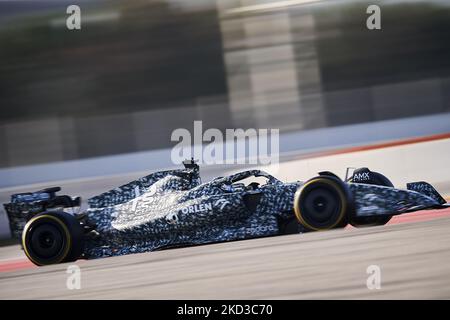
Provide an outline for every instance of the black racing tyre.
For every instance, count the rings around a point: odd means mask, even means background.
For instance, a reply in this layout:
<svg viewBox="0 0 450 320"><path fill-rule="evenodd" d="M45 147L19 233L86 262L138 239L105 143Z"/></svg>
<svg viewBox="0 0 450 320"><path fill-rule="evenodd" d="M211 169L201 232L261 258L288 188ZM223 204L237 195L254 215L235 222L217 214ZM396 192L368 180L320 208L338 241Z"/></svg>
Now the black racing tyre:
<svg viewBox="0 0 450 320"><path fill-rule="evenodd" d="M385 216L362 217L354 217L350 219L349 223L353 226L358 228L375 226L379 226L387 224L391 220L392 216L390 215L383 215ZM367 184L379 185L382 186L391 187L393 188L394 186L390 180L387 177L380 173L371 171L370 173L371 177L371 181Z"/></svg>
<svg viewBox="0 0 450 320"><path fill-rule="evenodd" d="M64 212L46 212L37 215L28 221L24 228L22 235L22 246L27 257L35 264L39 266L59 263L73 261L77 260L82 254L84 243L83 229L78 220L73 216Z"/></svg>
<svg viewBox="0 0 450 320"><path fill-rule="evenodd" d="M327 176L320 176L311 179L298 189L295 195L294 202L294 209L295 215L300 224L307 229L313 231L319 231L343 227L347 225L347 214L350 210L351 204L348 191L344 183L336 178Z"/></svg>

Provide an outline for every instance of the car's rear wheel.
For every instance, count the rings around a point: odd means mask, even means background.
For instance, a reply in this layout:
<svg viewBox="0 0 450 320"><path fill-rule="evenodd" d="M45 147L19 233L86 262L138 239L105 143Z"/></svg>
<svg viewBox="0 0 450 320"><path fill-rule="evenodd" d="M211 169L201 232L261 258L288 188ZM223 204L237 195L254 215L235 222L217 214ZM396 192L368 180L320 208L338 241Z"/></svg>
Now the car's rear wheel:
<svg viewBox="0 0 450 320"><path fill-rule="evenodd" d="M65 262L73 261L79 258L82 253L84 241L83 228L75 217L65 212L48 212L37 215L28 221L23 231L22 238L22 246L27 257L35 264L40 266Z"/></svg>
<svg viewBox="0 0 450 320"><path fill-rule="evenodd" d="M294 202L294 211L299 223L309 230L318 231L342 227L347 226L347 214L351 205L348 193L344 183L333 177L319 176L308 181L296 192Z"/></svg>
<svg viewBox="0 0 450 320"><path fill-rule="evenodd" d="M358 228L375 226L379 226L387 224L391 219L393 215L385 215L381 216L361 217L354 217L350 219L349 223L353 226ZM378 185L388 187L394 187L393 183L385 176L380 173L371 171L370 174L370 180L365 183L367 184Z"/></svg>

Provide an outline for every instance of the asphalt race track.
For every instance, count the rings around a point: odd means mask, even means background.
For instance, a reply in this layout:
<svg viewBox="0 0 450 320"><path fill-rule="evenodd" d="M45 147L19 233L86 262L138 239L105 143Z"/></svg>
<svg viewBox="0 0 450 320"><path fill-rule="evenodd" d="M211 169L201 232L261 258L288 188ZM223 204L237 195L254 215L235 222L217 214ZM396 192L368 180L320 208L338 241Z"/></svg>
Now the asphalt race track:
<svg viewBox="0 0 450 320"><path fill-rule="evenodd" d="M81 269L81 290L70 290L66 288L68 264L43 267L22 266L23 270L0 272L0 299L11 299L160 299L302 299L306 298L319 299L325 298L378 299L431 298L450 299L450 208L444 211L426 211L421 219L428 221L409 222L404 215L405 222L379 227L337 230L299 235L292 235L161 251L150 253L76 262ZM371 265L379 265L381 272L381 288L369 290L366 283L368 277L367 268ZM8 250L17 251L18 247L2 247L0 251Z"/></svg>

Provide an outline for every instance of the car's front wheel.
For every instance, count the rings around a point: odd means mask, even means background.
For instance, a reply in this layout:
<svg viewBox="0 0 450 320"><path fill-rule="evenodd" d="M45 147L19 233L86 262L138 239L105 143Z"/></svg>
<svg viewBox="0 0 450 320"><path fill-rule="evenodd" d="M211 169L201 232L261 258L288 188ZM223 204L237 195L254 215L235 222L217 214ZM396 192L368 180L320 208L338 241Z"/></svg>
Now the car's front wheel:
<svg viewBox="0 0 450 320"><path fill-rule="evenodd" d="M317 231L332 229L346 226L348 213L351 205L348 190L346 190L345 184L336 178L327 176L319 176L308 181L296 192L294 200L294 212L299 222L308 230Z"/></svg>

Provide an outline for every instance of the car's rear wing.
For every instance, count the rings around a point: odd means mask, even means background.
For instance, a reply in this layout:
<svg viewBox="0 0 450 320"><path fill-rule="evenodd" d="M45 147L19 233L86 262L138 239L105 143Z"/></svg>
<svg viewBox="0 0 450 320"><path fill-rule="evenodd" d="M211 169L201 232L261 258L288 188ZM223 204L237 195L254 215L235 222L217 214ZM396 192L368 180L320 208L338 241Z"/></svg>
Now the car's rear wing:
<svg viewBox="0 0 450 320"><path fill-rule="evenodd" d="M62 189L59 187L52 187L33 192L13 194L9 203L3 205L8 216L9 224L12 237L16 238L20 238L23 229L28 220L37 214L45 211L56 210L67 208L77 208L81 206L81 198L77 197L73 198L67 195L55 195Z"/></svg>

